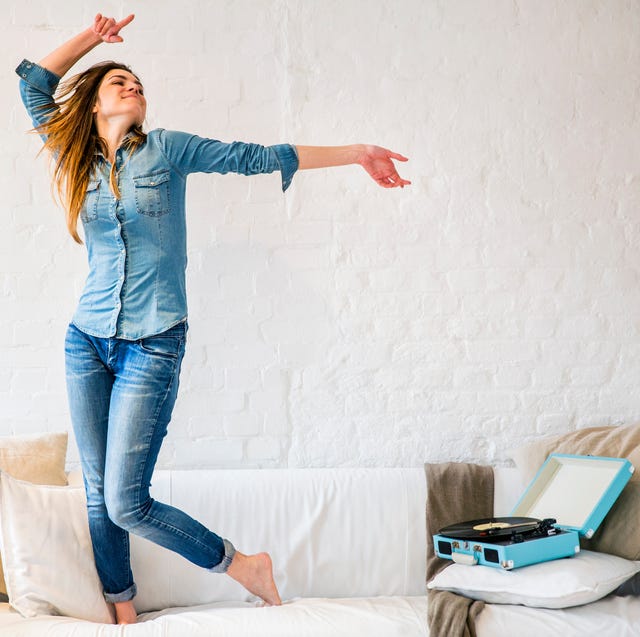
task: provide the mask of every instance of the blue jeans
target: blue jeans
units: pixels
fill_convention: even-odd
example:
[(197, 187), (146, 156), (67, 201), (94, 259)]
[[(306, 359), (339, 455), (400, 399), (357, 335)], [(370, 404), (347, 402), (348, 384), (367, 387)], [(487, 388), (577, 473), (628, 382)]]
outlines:
[(67, 388), (72, 422), (80, 454), (87, 500), (89, 526), (97, 569), (108, 602), (130, 601), (137, 593), (130, 565), (129, 531), (180, 554), (195, 564), (215, 572), (226, 572), (235, 552), (233, 546), (178, 509), (155, 501), (149, 494), (152, 474), (177, 396), (180, 369), (185, 347), (187, 324), (183, 322), (158, 335), (134, 341), (90, 336), (71, 324), (68, 329), (65, 346)]

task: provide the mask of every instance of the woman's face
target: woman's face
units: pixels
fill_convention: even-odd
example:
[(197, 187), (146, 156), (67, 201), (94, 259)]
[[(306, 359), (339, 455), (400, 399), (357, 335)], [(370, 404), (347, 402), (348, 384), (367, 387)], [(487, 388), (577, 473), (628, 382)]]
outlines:
[(100, 85), (96, 102), (93, 111), (97, 119), (107, 122), (116, 119), (123, 119), (125, 123), (142, 125), (146, 115), (146, 102), (142, 85), (135, 75), (123, 69), (113, 69), (105, 75)]

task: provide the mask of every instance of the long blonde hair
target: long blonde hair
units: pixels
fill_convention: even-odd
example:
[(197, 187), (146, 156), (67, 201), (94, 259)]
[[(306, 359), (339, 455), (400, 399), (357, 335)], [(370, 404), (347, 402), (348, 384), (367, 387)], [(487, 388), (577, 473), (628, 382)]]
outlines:
[[(62, 83), (58, 90), (54, 113), (47, 122), (39, 126), (34, 130), (46, 136), (44, 148), (50, 152), (54, 163), (53, 182), (60, 200), (64, 202), (68, 230), (76, 243), (82, 243), (77, 230), (78, 218), (84, 202), (88, 185), (97, 163), (99, 150), (105, 157), (108, 151), (104, 140), (99, 137), (94, 121), (93, 107), (96, 101), (100, 85), (106, 73), (117, 68), (131, 72), (129, 66), (111, 61), (106, 61), (95, 65)], [(140, 125), (134, 125), (130, 130), (131, 135), (127, 138), (126, 149), (132, 153), (147, 137)], [(109, 182), (115, 197), (120, 198), (115, 170), (113, 165)]]

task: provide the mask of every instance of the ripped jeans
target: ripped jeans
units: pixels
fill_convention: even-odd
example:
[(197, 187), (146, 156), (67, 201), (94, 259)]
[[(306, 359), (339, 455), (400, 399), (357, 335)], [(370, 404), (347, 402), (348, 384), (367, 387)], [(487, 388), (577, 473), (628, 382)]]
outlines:
[(218, 573), (226, 573), (235, 553), (234, 546), (177, 508), (155, 501), (149, 494), (152, 474), (177, 396), (181, 363), (185, 349), (187, 323), (183, 322), (160, 334), (135, 341), (90, 336), (71, 324), (68, 328), (65, 345), (66, 377), (71, 417), (80, 455), (87, 498), (88, 518), (96, 566), (108, 602), (130, 601), (135, 595), (136, 589), (130, 564), (129, 531), (178, 553), (195, 564)]

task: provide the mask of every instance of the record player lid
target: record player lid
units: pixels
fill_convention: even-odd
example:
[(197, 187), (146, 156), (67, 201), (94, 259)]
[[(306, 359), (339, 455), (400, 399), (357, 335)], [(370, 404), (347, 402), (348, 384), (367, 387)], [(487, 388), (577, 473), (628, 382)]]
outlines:
[(512, 516), (540, 518), (556, 518), (558, 527), (573, 530), (588, 538), (593, 535), (629, 480), (635, 468), (627, 459), (560, 454), (551, 454), (542, 466), (511, 513)]

